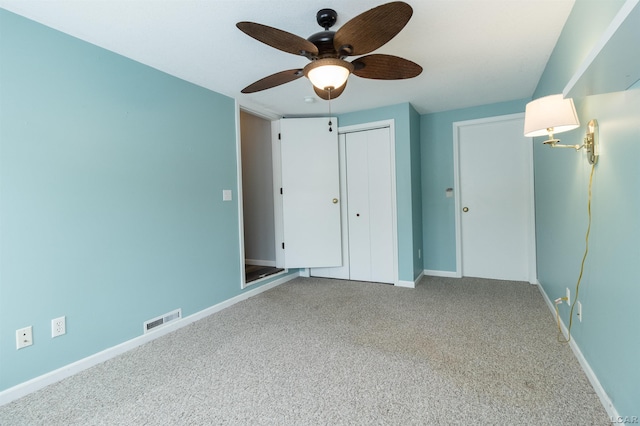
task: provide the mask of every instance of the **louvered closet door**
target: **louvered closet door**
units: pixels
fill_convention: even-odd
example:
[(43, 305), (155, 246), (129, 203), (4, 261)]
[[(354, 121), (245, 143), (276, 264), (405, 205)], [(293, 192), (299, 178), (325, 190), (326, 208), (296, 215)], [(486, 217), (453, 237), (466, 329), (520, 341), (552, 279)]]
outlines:
[(348, 231), (350, 279), (355, 280), (394, 283), (393, 262), (392, 198), (391, 177), (391, 150), (389, 134), (389, 127), (346, 134), (346, 158), (348, 209)]

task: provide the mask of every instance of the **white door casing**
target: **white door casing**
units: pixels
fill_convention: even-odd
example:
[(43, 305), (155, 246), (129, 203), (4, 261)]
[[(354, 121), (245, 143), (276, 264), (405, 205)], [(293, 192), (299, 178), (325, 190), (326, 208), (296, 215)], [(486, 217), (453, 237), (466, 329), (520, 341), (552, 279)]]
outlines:
[(283, 224), (285, 264), (286, 268), (298, 268), (340, 266), (342, 261), (341, 238), (339, 168), (337, 118), (332, 117), (333, 131), (330, 131), (329, 118), (282, 119), (280, 123), (281, 141), (280, 145), (281, 151)]
[(509, 115), (454, 123), (454, 163), (456, 182), (456, 226), (457, 248), (457, 275), (464, 276), (536, 282), (532, 149), (532, 140), (523, 136), (523, 114)]

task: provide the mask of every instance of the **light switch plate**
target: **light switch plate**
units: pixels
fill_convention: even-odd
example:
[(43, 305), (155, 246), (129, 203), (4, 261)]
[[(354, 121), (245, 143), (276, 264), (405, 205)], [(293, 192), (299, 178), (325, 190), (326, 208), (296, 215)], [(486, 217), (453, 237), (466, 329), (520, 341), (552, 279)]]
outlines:
[(232, 199), (232, 191), (230, 190), (223, 190), (223, 201), (231, 201)]

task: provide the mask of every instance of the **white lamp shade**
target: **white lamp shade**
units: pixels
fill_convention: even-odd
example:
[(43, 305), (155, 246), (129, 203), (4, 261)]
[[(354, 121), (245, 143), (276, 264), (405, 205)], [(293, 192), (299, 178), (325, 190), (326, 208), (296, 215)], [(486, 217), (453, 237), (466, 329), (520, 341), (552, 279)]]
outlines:
[(336, 89), (344, 85), (349, 75), (353, 70), (353, 65), (350, 63), (340, 59), (330, 58), (326, 58), (324, 59), (319, 59), (307, 65), (304, 70), (304, 73), (314, 86), (321, 90), (325, 90), (328, 88)]
[(524, 137), (531, 137), (544, 136), (550, 133), (559, 133), (575, 129), (580, 126), (573, 101), (571, 98), (564, 99), (562, 94), (558, 94), (540, 98), (530, 102), (526, 106), (525, 114), (524, 133)]

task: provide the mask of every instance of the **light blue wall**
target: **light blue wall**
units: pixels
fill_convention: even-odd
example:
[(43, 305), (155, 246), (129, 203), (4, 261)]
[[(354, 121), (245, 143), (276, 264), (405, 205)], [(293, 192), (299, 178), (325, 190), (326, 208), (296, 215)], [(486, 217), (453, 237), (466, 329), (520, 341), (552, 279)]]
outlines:
[(528, 99), (513, 101), (462, 109), (422, 115), (420, 133), (421, 133), (422, 203), (423, 243), (424, 261), (423, 266), (425, 270), (451, 272), (455, 271), (456, 267), (455, 206), (454, 198), (445, 198), (445, 189), (454, 187), (453, 130), (454, 122), (523, 112)]
[[(587, 261), (579, 293), (583, 308), (583, 322), (578, 322), (574, 316), (572, 336), (621, 416), (640, 416), (640, 321), (638, 317), (638, 302), (640, 295), (637, 264), (640, 259), (640, 227), (638, 223), (640, 175), (640, 91), (636, 85), (632, 90), (573, 99), (582, 125), (578, 130), (556, 135), (566, 144), (581, 144), (588, 120), (595, 117), (600, 125), (601, 157), (596, 167), (593, 185), (592, 211), (593, 217)], [(539, 281), (551, 299), (563, 296), (567, 286), (574, 295), (585, 244), (589, 174), (591, 170), (583, 154), (570, 150), (551, 149), (538, 143), (544, 138), (538, 138), (534, 149), (536, 185), (536, 214)], [(561, 92), (585, 56), (621, 7), (622, 1), (593, 1), (577, 0), (535, 93), (534, 98)], [(637, 46), (623, 46), (622, 54), (638, 55)], [(563, 322), (568, 325), (568, 307), (564, 304), (560, 309)], [(640, 23), (638, 23), (636, 40), (640, 40)]]
[(419, 274), (417, 251), (421, 244), (421, 237), (420, 233), (421, 225), (419, 220), (421, 216), (420, 183), (420, 166), (411, 156), (419, 153), (419, 129), (417, 123), (418, 115), (414, 108), (408, 103), (339, 115), (339, 121), (340, 127), (391, 119), (395, 119), (396, 167), (396, 189), (398, 233), (398, 258), (399, 279), (405, 281), (413, 281)]
[[(237, 194), (235, 110), (234, 100), (188, 83), (17, 16), (0, 9), (0, 275), (0, 391), (141, 335), (144, 321), (180, 307), (185, 317), (241, 293), (237, 202), (222, 202), (222, 189), (231, 189)], [(35, 345), (16, 351), (15, 329), (32, 325)], [(51, 318), (67, 316), (67, 335), (54, 339), (50, 338)]]

